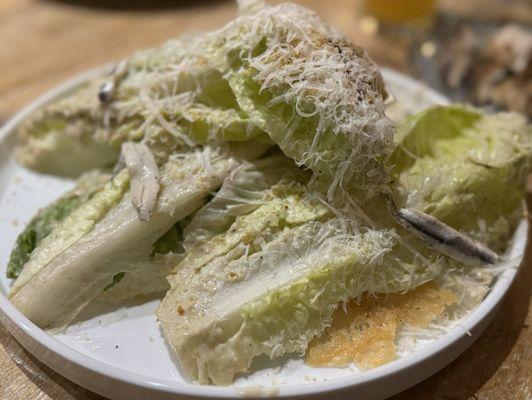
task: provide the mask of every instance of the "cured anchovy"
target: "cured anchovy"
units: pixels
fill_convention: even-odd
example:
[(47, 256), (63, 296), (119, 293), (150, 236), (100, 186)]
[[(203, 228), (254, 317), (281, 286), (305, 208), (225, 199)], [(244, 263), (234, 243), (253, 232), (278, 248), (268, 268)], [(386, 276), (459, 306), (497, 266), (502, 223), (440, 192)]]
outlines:
[(106, 103), (110, 102), (115, 92), (116, 88), (118, 84), (125, 76), (127, 72), (127, 60), (122, 60), (113, 67), (110, 74), (111, 75), (110, 79), (106, 81), (102, 84), (98, 93), (98, 97), (101, 103)]
[(435, 250), (439, 251), (456, 260), (468, 265), (478, 265), (483, 263), (492, 264), (498, 260), (498, 255), (485, 245), (463, 234), (435, 218), (422, 212), (404, 208), (393, 210), (393, 214), (398, 224), (402, 226)]
[(131, 176), (131, 201), (138, 213), (139, 218), (143, 221), (149, 221), (157, 203), (158, 196), (160, 188), (160, 181), (159, 170), (152, 154), (146, 144), (127, 142), (122, 145), (122, 156)]

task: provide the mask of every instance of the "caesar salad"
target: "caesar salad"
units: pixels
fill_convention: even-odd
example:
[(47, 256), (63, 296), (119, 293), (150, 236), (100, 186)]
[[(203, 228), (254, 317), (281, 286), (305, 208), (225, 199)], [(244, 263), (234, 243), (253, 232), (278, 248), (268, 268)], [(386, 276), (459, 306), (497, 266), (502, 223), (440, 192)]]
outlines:
[(37, 326), (55, 333), (68, 327), (91, 302), (161, 297), (157, 317), (167, 342), (188, 379), (201, 384), (228, 385), (260, 355), (275, 358), (292, 353), (304, 354), (308, 365), (337, 367), (353, 363), (365, 370), (398, 358), (396, 338), (400, 328), (422, 329), (445, 320), (460, 318), (482, 300), (506, 259), (505, 251), (522, 215), (522, 203), (532, 150), (532, 129), (525, 117), (514, 113), (490, 114), (463, 104), (435, 106), (395, 121), (386, 115), (390, 98), (379, 70), (364, 50), (305, 8), (289, 3), (271, 6), (258, 1), (240, 2), (239, 16), (220, 29), (175, 39), (157, 48), (141, 51), (118, 63), (107, 76), (94, 79), (30, 115), (19, 128), (18, 162), (34, 171), (76, 178), (75, 187), (37, 213), (17, 238), (6, 271), (13, 281), (9, 294), (10, 301)]

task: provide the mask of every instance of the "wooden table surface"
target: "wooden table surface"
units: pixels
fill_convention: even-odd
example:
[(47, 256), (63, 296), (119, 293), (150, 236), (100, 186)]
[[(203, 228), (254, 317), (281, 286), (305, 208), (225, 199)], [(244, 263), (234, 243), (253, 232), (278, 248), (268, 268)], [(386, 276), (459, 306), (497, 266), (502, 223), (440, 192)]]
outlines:
[[(168, 38), (176, 36), (185, 31), (209, 29), (219, 26), (234, 16), (236, 8), (233, 2), (180, 0), (163, 2), (147, 1), (151, 6), (141, 6), (139, 1), (113, 0), (0, 0), (0, 123), (33, 98), (65, 79), (83, 70), (125, 57), (136, 49), (158, 45)], [(529, 327), (532, 317), (530, 310), (530, 293), (532, 281), (532, 249), (529, 243), (524, 265), (494, 321), (476, 343), (454, 362), (433, 377), (392, 398), (396, 400), (447, 399), (532, 400), (532, 334)], [(39, 399), (69, 400), (74, 399), (102, 399), (56, 374), (28, 353), (0, 326), (0, 399), (18, 400)], [(356, 21), (358, 9), (356, 0), (298, 0), (302, 4), (314, 8), (325, 19), (352, 37), (358, 43), (366, 47), (373, 58), (379, 63), (406, 72), (409, 64), (404, 42), (364, 35)], [(483, 12), (528, 20), (532, 19), (532, 8), (508, 8), (503, 1), (493, 6), (485, 6), (487, 0), (444, 0), (442, 7), (466, 14)]]

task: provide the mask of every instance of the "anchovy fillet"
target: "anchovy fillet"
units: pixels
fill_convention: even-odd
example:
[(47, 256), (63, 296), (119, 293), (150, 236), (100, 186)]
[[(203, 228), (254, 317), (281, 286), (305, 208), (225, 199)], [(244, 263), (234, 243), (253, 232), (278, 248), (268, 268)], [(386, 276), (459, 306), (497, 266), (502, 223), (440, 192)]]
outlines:
[(484, 244), (472, 239), (437, 219), (425, 213), (405, 208), (401, 208), (393, 211), (393, 214), (397, 223), (402, 226), (431, 247), (462, 263), (469, 265), (477, 265), (482, 263), (493, 264), (498, 260), (498, 255), (490, 249)]

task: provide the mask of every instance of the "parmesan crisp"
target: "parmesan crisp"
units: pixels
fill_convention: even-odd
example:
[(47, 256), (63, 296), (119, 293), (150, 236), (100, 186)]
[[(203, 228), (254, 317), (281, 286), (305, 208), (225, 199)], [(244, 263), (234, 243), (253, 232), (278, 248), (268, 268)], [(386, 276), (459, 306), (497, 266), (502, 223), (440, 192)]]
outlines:
[(353, 299), (346, 305), (347, 312), (341, 307), (335, 311), (331, 326), (325, 330), (323, 334), (311, 342), (306, 353), (306, 363), (315, 367), (344, 367), (353, 362), (361, 369), (366, 370), (388, 363), (396, 358), (396, 346), (395, 341), (398, 329), (402, 324), (421, 329), (426, 327), (433, 321), (441, 317), (445, 311), (446, 307), (457, 303), (457, 297), (451, 290), (438, 288), (431, 282), (403, 294), (392, 294), (373, 297), (366, 295), (358, 305)]

